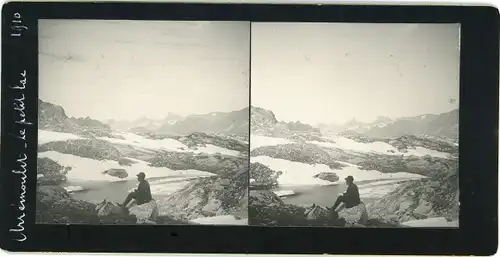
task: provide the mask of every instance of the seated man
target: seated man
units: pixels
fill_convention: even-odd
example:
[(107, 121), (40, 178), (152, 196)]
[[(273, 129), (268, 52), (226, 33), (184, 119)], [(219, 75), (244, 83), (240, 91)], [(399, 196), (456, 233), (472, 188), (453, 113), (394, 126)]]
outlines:
[(139, 205), (150, 202), (153, 199), (151, 194), (150, 187), (149, 183), (145, 180), (145, 175), (142, 171), (137, 175), (139, 183), (138, 188), (129, 194), (122, 205), (121, 206), (125, 208), (129, 203), (131, 200), (135, 199), (135, 200), (138, 206)]
[(335, 211), (340, 204), (343, 203), (345, 204), (345, 208), (351, 208), (361, 203), (359, 192), (357, 185), (353, 183), (354, 179), (353, 176), (349, 176), (345, 178), (347, 186), (346, 192), (339, 196), (330, 210), (331, 210)]

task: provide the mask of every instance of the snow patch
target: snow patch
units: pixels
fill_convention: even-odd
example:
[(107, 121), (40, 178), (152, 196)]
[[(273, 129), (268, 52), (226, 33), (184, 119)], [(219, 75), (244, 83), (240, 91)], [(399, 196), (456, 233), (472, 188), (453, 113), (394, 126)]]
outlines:
[(80, 186), (67, 186), (63, 188), (69, 193), (75, 192), (82, 191), (85, 189)]
[(448, 158), (450, 154), (429, 149), (422, 147), (416, 147), (416, 149), (408, 149), (408, 153), (403, 153), (399, 152), (397, 148), (387, 143), (383, 142), (376, 142), (366, 143), (358, 142), (354, 140), (348, 138), (342, 137), (337, 137), (333, 138), (333, 142), (328, 142), (308, 141), (308, 143), (315, 144), (319, 146), (330, 148), (338, 148), (351, 151), (365, 153), (371, 153), (391, 155), (417, 156), (422, 157), (428, 155), (439, 158)]
[(141, 162), (135, 163), (125, 169), (128, 174), (128, 178), (122, 179), (105, 174), (102, 173), (109, 169), (124, 169), (116, 161), (107, 160), (101, 161), (68, 154), (64, 154), (53, 151), (48, 151), (37, 154), (41, 157), (46, 157), (55, 161), (60, 165), (73, 168), (67, 173), (67, 179), (69, 182), (86, 181), (112, 181), (135, 180), (138, 173), (143, 172), (145, 173), (147, 178), (155, 178), (171, 176), (190, 178), (195, 176), (199, 177), (204, 176), (212, 176), (213, 174), (208, 172), (190, 169), (191, 170), (174, 170), (164, 167), (150, 167), (147, 162)]
[(435, 218), (430, 218), (418, 220), (413, 220), (401, 223), (405, 226), (416, 227), (459, 227), (458, 221), (447, 221), (446, 218), (442, 217), (439, 217)]
[(340, 177), (346, 177), (352, 175), (357, 182), (364, 181), (371, 181), (387, 179), (392, 180), (408, 180), (425, 178), (425, 176), (405, 172), (389, 173), (384, 173), (374, 170), (362, 170), (357, 166), (353, 165), (345, 167), (339, 170), (332, 170), (327, 165), (321, 164), (308, 164), (281, 159), (274, 158), (266, 156), (257, 156), (251, 158), (251, 162), (257, 162), (267, 166), (272, 170), (284, 172), (278, 178), (278, 184), (283, 186), (316, 185), (327, 185), (338, 184), (342, 182), (332, 182), (316, 178), (314, 176), (323, 172), (332, 172), (336, 174)]
[(197, 153), (214, 154), (218, 153), (226, 155), (239, 156), (241, 152), (209, 144), (203, 147), (200, 147), (196, 150), (189, 149), (189, 147), (181, 142), (177, 140), (169, 138), (165, 139), (158, 140), (150, 139), (134, 134), (130, 133), (123, 133), (118, 134), (126, 139), (111, 138), (107, 137), (100, 137), (97, 139), (105, 140), (112, 143), (134, 146), (134, 147), (150, 149), (156, 150), (160, 150), (180, 152), (188, 152)]
[(274, 193), (279, 197), (287, 196), (292, 195), (296, 194), (295, 193), (293, 190), (280, 190), (272, 192)]
[(288, 139), (282, 138), (271, 137), (256, 135), (251, 135), (250, 140), (250, 149), (252, 150), (260, 147), (269, 146), (274, 146), (283, 144), (287, 144), (294, 143), (294, 142)]
[(209, 225), (248, 225), (248, 219), (236, 219), (234, 216), (230, 215), (222, 215), (224, 216), (204, 217), (191, 220), (191, 222), (198, 224)]
[(51, 142), (74, 140), (83, 139), (83, 138), (74, 134), (68, 133), (58, 132), (43, 130), (38, 130), (38, 144), (40, 145), (45, 144)]

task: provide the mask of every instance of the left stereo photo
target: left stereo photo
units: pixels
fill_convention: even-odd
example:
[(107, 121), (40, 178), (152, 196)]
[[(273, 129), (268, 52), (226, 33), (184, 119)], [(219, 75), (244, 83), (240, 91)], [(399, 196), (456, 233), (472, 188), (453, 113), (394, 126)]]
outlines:
[(39, 20), (39, 95), (36, 223), (48, 224), (191, 224), (248, 225), (249, 105), (250, 22), (91, 20), (52, 20)]

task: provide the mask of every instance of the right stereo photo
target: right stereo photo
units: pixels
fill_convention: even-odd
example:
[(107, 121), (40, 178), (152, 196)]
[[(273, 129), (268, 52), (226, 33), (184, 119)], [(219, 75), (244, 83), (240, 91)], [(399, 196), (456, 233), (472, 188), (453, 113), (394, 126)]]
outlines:
[(459, 90), (460, 24), (404, 24), (322, 23), (251, 23), (251, 108), (249, 224), (257, 226), (391, 227), (445, 227), (458, 228), (459, 220), (459, 139)]

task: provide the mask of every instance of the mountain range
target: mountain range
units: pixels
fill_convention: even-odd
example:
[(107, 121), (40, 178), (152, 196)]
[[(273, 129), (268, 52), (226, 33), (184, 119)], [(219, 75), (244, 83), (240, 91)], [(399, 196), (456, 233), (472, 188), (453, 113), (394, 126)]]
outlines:
[(249, 127), (249, 109), (245, 108), (240, 110), (228, 112), (213, 112), (205, 114), (194, 115), (190, 115), (183, 117), (174, 113), (169, 113), (164, 119), (158, 120), (142, 117), (138, 119), (130, 121), (109, 120), (105, 122), (98, 121), (89, 117), (83, 118), (78, 118), (68, 117), (61, 106), (39, 100), (39, 128), (56, 131), (76, 133), (89, 130), (116, 131), (177, 135), (186, 135), (197, 132), (208, 133), (213, 133), (242, 136), (247, 136)]
[(286, 127), (287, 130), (296, 131), (317, 133), (319, 132), (324, 135), (337, 135), (341, 133), (354, 132), (368, 137), (377, 138), (390, 138), (408, 135), (421, 135), (443, 137), (454, 139), (458, 139), (458, 119), (459, 113), (458, 108), (449, 112), (438, 114), (430, 114), (392, 119), (388, 117), (380, 116), (375, 121), (367, 123), (358, 121), (353, 119), (341, 125), (321, 124), (316, 129), (312, 126), (298, 122), (291, 122), (287, 123), (278, 121), (273, 112), (259, 107), (252, 107), (251, 122), (251, 129), (252, 133), (262, 135), (272, 135), (280, 127)]
[(323, 134), (337, 134), (343, 132), (356, 132), (365, 136), (375, 138), (385, 138), (398, 137), (408, 135), (424, 135), (450, 138), (454, 139), (458, 138), (458, 121), (459, 113), (458, 108), (449, 112), (438, 114), (428, 114), (409, 117), (403, 117), (395, 119), (391, 119), (387, 117), (380, 117), (373, 122), (365, 123), (352, 120), (343, 125), (324, 125), (319, 126)]

